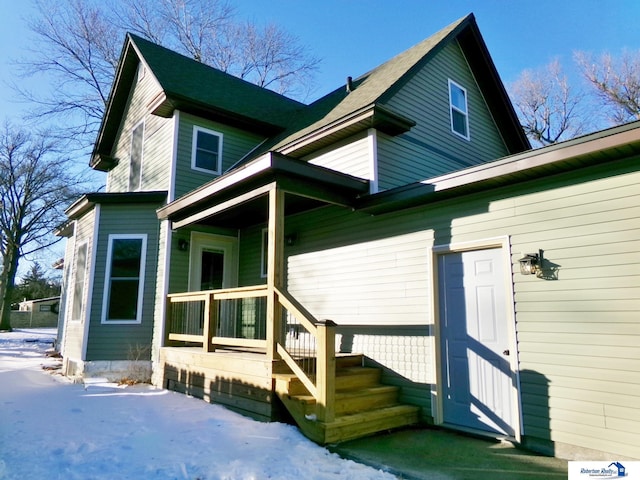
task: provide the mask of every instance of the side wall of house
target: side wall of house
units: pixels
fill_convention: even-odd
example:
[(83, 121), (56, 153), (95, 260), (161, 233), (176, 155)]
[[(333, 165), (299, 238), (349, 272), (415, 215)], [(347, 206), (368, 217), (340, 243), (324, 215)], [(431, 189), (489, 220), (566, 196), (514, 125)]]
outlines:
[(133, 83), (125, 111), (122, 119), (112, 155), (118, 160), (117, 165), (109, 172), (107, 180), (107, 192), (123, 192), (130, 191), (129, 184), (132, 130), (144, 121), (142, 159), (140, 191), (163, 190), (169, 190), (170, 186), (174, 119), (151, 115), (148, 110), (148, 103), (160, 92), (160, 88), (153, 76), (148, 71), (142, 78)]
[[(87, 361), (131, 360), (134, 355), (141, 360), (149, 360), (154, 318), (156, 287), (158, 276), (159, 222), (156, 215), (157, 205), (151, 204), (102, 205), (99, 226), (99, 239), (96, 254), (91, 319), (87, 349)], [(107, 256), (110, 234), (142, 234), (147, 235), (142, 317), (141, 323), (121, 324), (107, 324), (102, 322), (103, 306), (105, 300), (105, 278), (107, 266)]]
[(191, 164), (193, 141), (193, 132), (195, 126), (203, 127), (223, 135), (222, 160), (222, 171), (224, 172), (241, 159), (261, 142), (264, 137), (219, 123), (206, 120), (195, 116), (180, 112), (180, 118), (178, 136), (176, 173), (175, 190), (176, 198), (214, 179), (217, 175), (200, 172), (191, 168)]
[[(380, 190), (388, 189), (506, 156), (508, 152), (463, 54), (456, 42), (447, 45), (436, 55), (405, 85), (387, 102), (390, 108), (418, 123), (408, 132), (393, 138), (381, 133), (378, 137), (378, 172)], [(469, 129), (469, 140), (460, 137), (451, 131), (449, 97), (449, 79), (467, 90)]]
[(361, 133), (342, 141), (327, 148), (302, 158), (310, 163), (328, 168), (357, 177), (373, 180), (372, 163), (372, 154), (370, 146), (371, 141), (365, 131)]
[[(66, 295), (68, 302), (65, 311), (62, 353), (63, 351), (65, 374), (74, 375), (74, 365), (83, 360), (84, 348), (83, 349), (85, 327), (87, 320), (87, 310), (92, 283), (90, 277), (91, 266), (94, 255), (94, 225), (97, 218), (97, 208), (94, 208), (76, 221), (73, 235), (67, 240), (66, 257), (70, 263), (71, 272), (68, 277), (69, 282), (67, 286), (68, 291)], [(77, 270), (77, 251), (82, 245), (86, 245), (86, 263), (84, 277), (86, 281), (82, 291), (81, 314), (79, 319), (72, 319), (74, 296), (74, 285), (79, 274)]]
[[(512, 270), (504, 273), (514, 284), (524, 440), (529, 446), (568, 458), (576, 448), (640, 459), (640, 376), (639, 331), (640, 304), (640, 177), (637, 158), (612, 166), (594, 168), (481, 195), (475, 195), (392, 214), (373, 217), (336, 208), (328, 208), (286, 219), (286, 228), (297, 232), (297, 244), (288, 251), (288, 290), (319, 319), (332, 319), (338, 323), (342, 350), (362, 352), (384, 368), (386, 380), (403, 387), (403, 399), (421, 405), (425, 416), (431, 415), (431, 386), (435, 383), (439, 359), (435, 358), (432, 246), (458, 245), (497, 238), (510, 238)], [(517, 261), (524, 254), (544, 249), (545, 278), (520, 275)]]

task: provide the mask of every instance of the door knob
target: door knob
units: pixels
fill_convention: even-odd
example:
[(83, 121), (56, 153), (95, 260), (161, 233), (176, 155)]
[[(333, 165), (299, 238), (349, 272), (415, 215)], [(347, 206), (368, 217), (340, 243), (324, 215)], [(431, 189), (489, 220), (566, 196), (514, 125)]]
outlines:
[(503, 351), (503, 355), (508, 356), (510, 355), (510, 353), (509, 349), (507, 349)]

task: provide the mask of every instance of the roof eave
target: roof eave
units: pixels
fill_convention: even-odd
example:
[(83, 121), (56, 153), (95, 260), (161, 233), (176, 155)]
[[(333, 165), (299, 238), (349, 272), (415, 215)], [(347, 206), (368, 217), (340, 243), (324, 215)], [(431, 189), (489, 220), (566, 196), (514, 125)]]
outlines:
[(80, 217), (98, 204), (118, 204), (141, 203), (160, 203), (165, 201), (167, 197), (167, 191), (141, 191), (137, 192), (97, 192), (85, 194), (78, 199), (69, 207), (64, 211), (69, 219), (75, 219)]
[(279, 153), (296, 157), (300, 157), (314, 150), (352, 135), (363, 130), (374, 128), (392, 136), (407, 132), (417, 123), (385, 106), (374, 103), (351, 113), (314, 131), (276, 148)]
[(574, 170), (579, 168), (612, 162), (634, 155), (640, 155), (640, 121), (599, 132), (576, 139), (547, 147), (522, 153), (484, 164), (361, 198), (355, 209), (371, 214), (381, 214), (427, 204), (445, 199), (529, 181)]
[(217, 197), (230, 196), (247, 185), (265, 184), (276, 180), (279, 175), (291, 176), (306, 181), (325, 184), (330, 187), (326, 192), (330, 193), (331, 188), (351, 192), (353, 199), (369, 191), (369, 181), (290, 158), (274, 152), (269, 152), (252, 161), (226, 174), (158, 209), (158, 217), (162, 220), (174, 220), (182, 218), (186, 213), (196, 211), (204, 205), (215, 202)]

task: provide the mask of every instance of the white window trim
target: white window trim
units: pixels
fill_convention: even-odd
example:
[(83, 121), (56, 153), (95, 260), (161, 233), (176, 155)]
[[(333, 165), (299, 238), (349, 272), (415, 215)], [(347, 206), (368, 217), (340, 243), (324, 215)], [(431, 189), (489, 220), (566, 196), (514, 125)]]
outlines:
[[(108, 247), (105, 274), (101, 322), (103, 324), (142, 324), (142, 313), (146, 260), (147, 234), (110, 234), (108, 237)], [(142, 239), (138, 292), (138, 302), (135, 320), (111, 320), (107, 319), (109, 301), (110, 299), (110, 284), (113, 247), (113, 241), (120, 239)]]
[[(129, 155), (129, 175), (127, 181), (128, 189), (130, 190), (137, 191), (141, 190), (142, 186), (142, 178), (144, 158), (144, 150), (145, 128), (145, 121), (143, 120), (133, 126), (131, 130), (130, 148)], [(140, 168), (137, 188), (134, 190), (131, 187), (131, 170), (133, 166), (132, 158), (133, 150), (133, 132), (140, 126), (142, 126), (142, 137), (140, 155)]]
[[(219, 132), (198, 126), (193, 127), (192, 141), (191, 164), (192, 170), (210, 174), (220, 175), (222, 168), (223, 134)], [(219, 137), (218, 148), (218, 170), (211, 170), (199, 167), (196, 166), (197, 140), (197, 136), (199, 132), (202, 132)]]
[[(448, 79), (448, 85), (449, 105), (450, 127), (452, 132), (457, 136), (466, 140), (470, 140), (469, 116), (468, 101), (468, 94), (467, 89), (450, 79)], [(455, 106), (452, 100), (451, 91), (452, 85), (458, 88), (463, 91), (464, 95), (465, 105), (465, 111), (460, 110), (459, 108)], [(464, 115), (467, 135), (466, 136), (455, 130), (454, 126), (454, 122), (452, 112), (454, 110)]]

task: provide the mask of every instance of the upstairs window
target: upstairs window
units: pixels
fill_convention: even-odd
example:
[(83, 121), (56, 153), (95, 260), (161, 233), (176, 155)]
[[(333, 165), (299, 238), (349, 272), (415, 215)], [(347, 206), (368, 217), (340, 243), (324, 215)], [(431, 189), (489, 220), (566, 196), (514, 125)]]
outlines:
[(146, 235), (122, 235), (114, 234), (109, 236), (102, 319), (103, 323), (141, 323), (142, 307), (142, 300), (144, 288), (144, 280), (146, 248)]
[(464, 88), (449, 79), (450, 120), (452, 132), (468, 140), (470, 139), (469, 132), (468, 115), (467, 92)]
[(194, 170), (220, 175), (221, 171), (222, 143), (223, 138), (222, 134), (196, 126), (193, 131), (192, 164)]
[(139, 190), (141, 182), (142, 165), (143, 145), (144, 123), (140, 123), (132, 130), (131, 141), (131, 153), (129, 179), (129, 190), (134, 191)]

